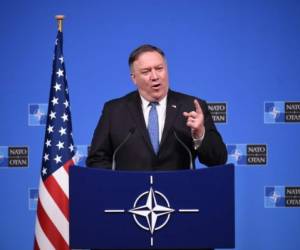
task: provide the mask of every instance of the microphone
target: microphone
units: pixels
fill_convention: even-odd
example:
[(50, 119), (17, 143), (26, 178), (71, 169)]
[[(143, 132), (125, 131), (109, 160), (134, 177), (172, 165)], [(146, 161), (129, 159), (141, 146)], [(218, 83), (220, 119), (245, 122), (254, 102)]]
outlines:
[(123, 141), (119, 145), (115, 150), (112, 157), (112, 170), (115, 171), (116, 169), (116, 155), (117, 153), (120, 149), (129, 139), (133, 134), (135, 131), (135, 127), (131, 127), (133, 128), (129, 129), (129, 132)]
[(190, 164), (190, 170), (193, 170), (194, 168), (192, 155), (191, 151), (187, 146), (178, 136), (175, 130), (175, 128), (173, 128), (173, 131), (176, 139), (185, 149), (188, 153), (189, 154)]

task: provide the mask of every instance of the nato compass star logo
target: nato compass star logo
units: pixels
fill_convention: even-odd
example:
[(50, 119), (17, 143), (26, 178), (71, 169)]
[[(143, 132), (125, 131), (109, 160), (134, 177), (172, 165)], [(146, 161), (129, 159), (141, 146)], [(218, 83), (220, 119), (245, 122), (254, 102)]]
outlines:
[[(166, 225), (169, 220), (170, 216), (171, 213), (175, 211), (175, 210), (171, 208), (167, 199), (163, 194), (157, 191), (154, 191), (152, 187), (150, 187), (150, 190), (143, 193), (138, 196), (134, 203), (134, 208), (129, 210), (130, 213), (132, 213), (135, 221), (140, 227), (146, 230), (148, 230), (153, 234), (155, 230), (158, 230)], [(156, 227), (156, 225), (158, 217), (163, 216), (163, 215), (167, 215), (167, 217), (163, 223), (160, 226)], [(167, 206), (159, 205), (156, 198), (157, 195), (161, 196), (165, 202)], [(145, 195), (147, 198), (146, 204), (137, 207), (137, 204)], [(144, 226), (138, 219), (139, 216), (145, 217), (147, 222), (147, 226)]]
[(75, 147), (74, 145), (75, 156), (74, 154), (73, 160), (75, 161), (76, 165), (81, 166), (85, 166), (85, 162), (88, 154), (88, 146), (86, 145), (76, 145)]
[(7, 167), (8, 165), (8, 147), (6, 146), (0, 146), (0, 167)]
[[(166, 196), (162, 193), (158, 191), (153, 189), (153, 176), (150, 176), (150, 189), (140, 194), (136, 199), (133, 204), (133, 208), (128, 210), (120, 209), (119, 210), (113, 209), (107, 209), (103, 211), (106, 213), (123, 213), (128, 212), (132, 214), (135, 222), (142, 229), (150, 232), (151, 236), (151, 246), (153, 246), (153, 236), (154, 232), (158, 230), (163, 228), (168, 222), (172, 213), (176, 212), (183, 213), (198, 213), (200, 209), (179, 209), (177, 210), (171, 207), (169, 202)], [(162, 220), (159, 221), (160, 217)]]
[(268, 124), (269, 123), (283, 123), (285, 120), (285, 104), (284, 102), (280, 102), (276, 101), (274, 102), (265, 102), (264, 105), (264, 123)]
[(31, 126), (42, 126), (46, 124), (47, 117), (47, 113), (48, 105), (46, 104), (28, 104), (28, 109), (29, 107), (28, 114), (28, 125)]
[(247, 153), (246, 144), (229, 144), (227, 145), (228, 157), (228, 162), (233, 163), (236, 165), (243, 165), (247, 164), (247, 158), (246, 160)]
[(264, 198), (265, 208), (272, 208), (285, 207), (285, 187), (283, 186), (267, 186), (269, 187), (265, 187), (265, 196)]

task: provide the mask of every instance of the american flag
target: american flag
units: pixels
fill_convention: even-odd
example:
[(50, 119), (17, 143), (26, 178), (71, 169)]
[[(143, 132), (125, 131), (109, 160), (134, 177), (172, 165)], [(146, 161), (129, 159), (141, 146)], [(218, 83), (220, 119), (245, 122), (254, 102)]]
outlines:
[(46, 127), (40, 180), (35, 231), (34, 249), (57, 249), (61, 250), (65, 249), (69, 249), (69, 168), (74, 165), (75, 161), (74, 152), (74, 147), (72, 135), (72, 129), (68, 90), (63, 53), (63, 36), (62, 32), (58, 31), (55, 44), (55, 54), (53, 62), (53, 68)]

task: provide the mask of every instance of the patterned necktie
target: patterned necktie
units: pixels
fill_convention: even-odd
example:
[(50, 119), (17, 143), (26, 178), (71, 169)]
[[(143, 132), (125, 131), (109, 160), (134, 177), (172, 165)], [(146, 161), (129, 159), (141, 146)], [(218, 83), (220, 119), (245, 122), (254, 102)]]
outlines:
[(158, 119), (158, 115), (156, 107), (159, 104), (156, 102), (152, 102), (148, 104), (152, 107), (151, 108), (149, 113), (148, 122), (148, 130), (153, 148), (156, 154), (157, 154), (159, 147), (159, 128)]

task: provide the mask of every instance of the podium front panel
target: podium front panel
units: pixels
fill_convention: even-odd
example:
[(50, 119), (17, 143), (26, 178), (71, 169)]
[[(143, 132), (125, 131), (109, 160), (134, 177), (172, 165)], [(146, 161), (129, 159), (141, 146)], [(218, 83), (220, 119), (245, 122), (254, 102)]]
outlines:
[(123, 249), (179, 249), (216, 248), (233, 248), (235, 239), (234, 214), (234, 169), (233, 164), (197, 170), (186, 170), (167, 172), (141, 172), (115, 171), (74, 167), (70, 169), (70, 243), (72, 248)]

